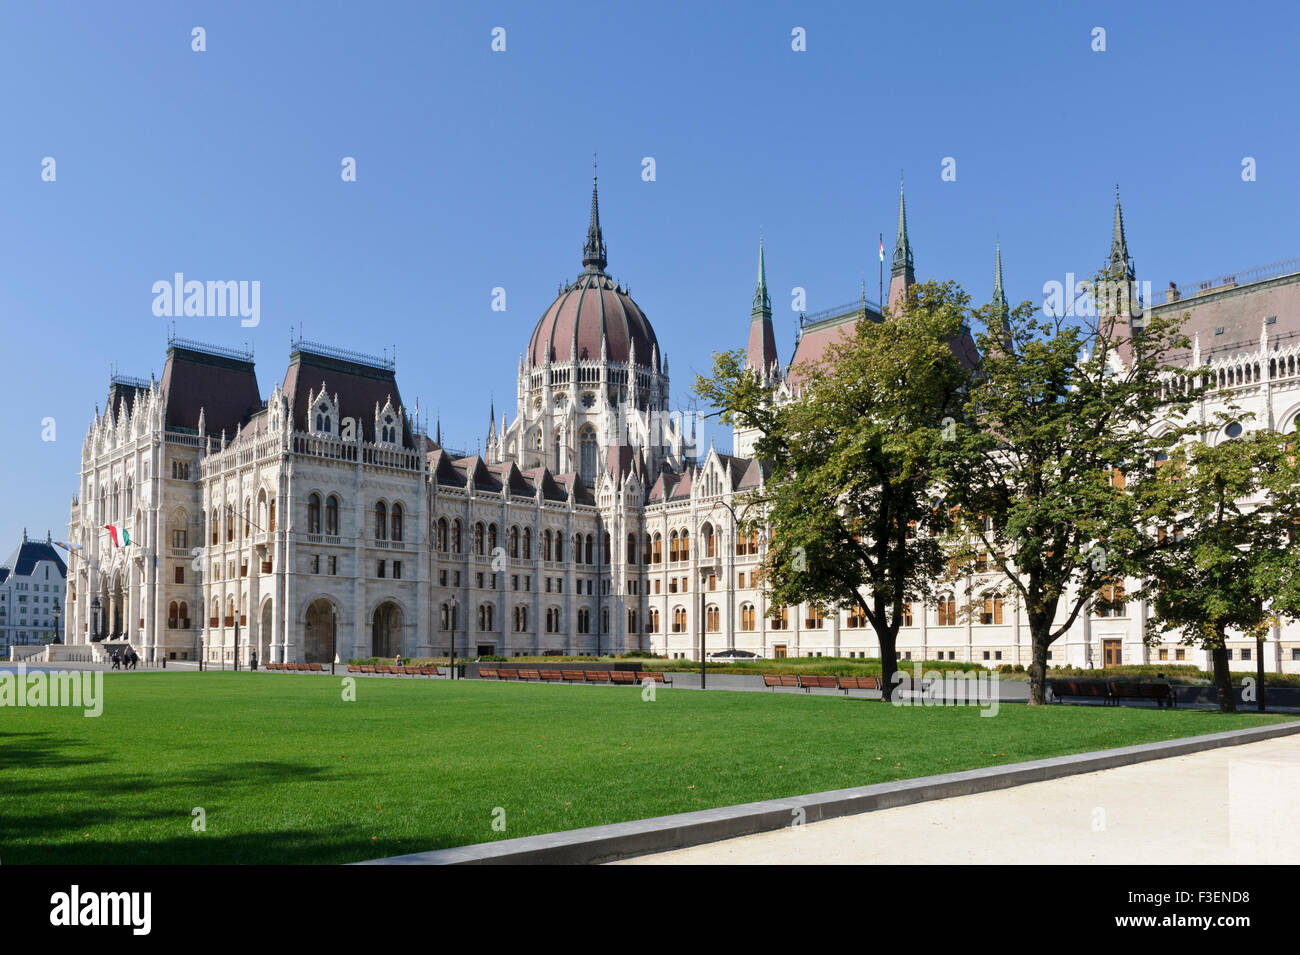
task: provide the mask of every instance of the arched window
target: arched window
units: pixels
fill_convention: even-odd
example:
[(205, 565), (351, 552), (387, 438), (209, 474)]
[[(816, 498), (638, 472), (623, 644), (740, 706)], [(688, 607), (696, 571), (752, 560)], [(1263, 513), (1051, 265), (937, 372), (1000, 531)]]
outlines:
[(681, 534), (679, 552), (680, 560), (685, 561), (690, 560), (689, 530), (683, 530)]
[(445, 518), (439, 518), (436, 527), (436, 546), (439, 551), (446, 552), (448, 548), (448, 525)]
[(269, 517), (268, 530), (274, 532), (276, 528), (276, 503), (273, 499), (269, 505)]
[(573, 541), (574, 563), (582, 564), (583, 551), (582, 544), (583, 539), (581, 534), (575, 534)]
[(493, 554), (497, 548), (498, 536), (497, 526), (494, 522), (488, 525), (488, 551), (489, 555)]
[(753, 631), (755, 628), (755, 609), (753, 604), (747, 603), (741, 605), (741, 625), (740, 629), (743, 631)]
[(703, 556), (707, 558), (711, 558), (715, 556), (715, 542), (712, 524), (706, 523), (702, 529), (703, 545)]
[(394, 541), (402, 541), (404, 532), (404, 511), (403, 506), (399, 503), (394, 503), (390, 519), (390, 538)]
[(179, 621), (179, 608), (176, 600), (169, 603), (168, 612), (168, 629), (177, 629)]
[(626, 560), (629, 565), (635, 565), (637, 561), (636, 546), (636, 539), (635, 534), (630, 533), (627, 537), (627, 555)]
[(245, 539), (251, 537), (251, 498), (246, 498), (244, 502), (243, 515), (244, 522), (243, 535)]
[(455, 519), (452, 528), (452, 549), (457, 554), (462, 553), (462, 527), (460, 519)]
[(326, 501), (326, 509), (325, 532), (326, 534), (338, 536), (339, 532), (339, 501), (338, 497), (334, 495), (330, 495)]
[(531, 550), (532, 536), (530, 527), (525, 527), (523, 533), (523, 559), (531, 559)]
[(543, 560), (550, 561), (552, 558), (552, 533), (550, 529), (546, 529), (543, 533), (542, 538), (542, 552)]
[(679, 559), (679, 549), (678, 534), (676, 530), (671, 530), (669, 537), (669, 563), (676, 563)]
[(519, 529), (517, 525), (512, 525), (509, 532), (508, 544), (509, 554), (511, 558), (519, 558)]
[(985, 596), (981, 618), (981, 623), (987, 625), (1001, 625), (1003, 621), (1003, 597), (999, 592)]
[(657, 633), (659, 629), (659, 611), (655, 608), (651, 608), (648, 612), (647, 633)]
[(708, 632), (718, 632), (720, 618), (718, 606), (710, 604), (706, 609), (706, 627)]
[(564, 561), (564, 539), (562, 534), (557, 533), (555, 537), (555, 561)]
[(307, 513), (307, 530), (309, 534), (320, 534), (321, 518), (321, 503), (319, 495), (314, 492), (309, 495)]
[(474, 546), (476, 554), (481, 556), (485, 554), (485, 528), (483, 522), (476, 522), (474, 529)]
[(179, 615), (180, 627), (184, 629), (190, 629), (190, 619), (188, 605), (187, 601), (181, 601), (179, 607)]
[(609, 563), (611, 554), (611, 541), (609, 533), (605, 533), (603, 536), (602, 563), (607, 564)]
[(937, 622), (939, 626), (955, 626), (957, 622), (956, 602), (953, 594), (942, 594), (938, 600), (938, 618)]
[(686, 611), (684, 607), (678, 606), (673, 609), (672, 621), (672, 632), (677, 633), (686, 632)]
[(663, 543), (661, 534), (657, 532), (653, 535), (652, 552), (652, 559), (654, 564), (658, 564), (662, 563), (663, 551), (662, 545)]
[(226, 534), (226, 538), (227, 542), (233, 542), (235, 533), (235, 510), (227, 503), (223, 508), (225, 516)]
[(824, 612), (822, 608), (810, 605), (808, 609), (808, 614), (805, 620), (806, 627), (812, 629), (821, 629), (824, 624)]
[(451, 616), (449, 604), (443, 602), (440, 607), (440, 631), (446, 631), (450, 628), (451, 620)]
[(593, 544), (594, 542), (592, 534), (588, 534), (585, 538), (585, 564), (593, 564)]
[(376, 502), (374, 509), (375, 525), (375, 540), (384, 540), (387, 536), (387, 508), (384, 501)]
[(515, 606), (514, 613), (514, 628), (515, 632), (525, 632), (528, 628), (528, 607), (524, 605)]
[(598, 471), (598, 450), (596, 434), (594, 428), (587, 426), (582, 431), (579, 443), (580, 471), (581, 480), (589, 488), (594, 486)]
[(493, 630), (493, 606), (490, 604), (482, 604), (479, 609), (479, 631), (484, 632)]

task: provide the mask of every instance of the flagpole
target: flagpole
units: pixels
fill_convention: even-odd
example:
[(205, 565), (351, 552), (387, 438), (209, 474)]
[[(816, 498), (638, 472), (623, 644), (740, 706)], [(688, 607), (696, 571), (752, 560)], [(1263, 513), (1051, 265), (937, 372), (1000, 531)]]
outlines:
[(879, 233), (878, 257), (879, 283), (879, 298), (877, 304), (879, 308), (883, 309), (884, 304), (883, 297), (883, 233)]

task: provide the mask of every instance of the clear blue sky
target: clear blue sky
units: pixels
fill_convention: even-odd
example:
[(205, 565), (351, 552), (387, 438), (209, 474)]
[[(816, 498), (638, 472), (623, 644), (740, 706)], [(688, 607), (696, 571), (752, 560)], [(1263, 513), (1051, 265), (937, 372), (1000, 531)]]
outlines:
[[(994, 238), (1001, 237), (1009, 298), (1040, 300), (1044, 282), (1093, 273), (1108, 252), (1114, 185), (1121, 184), (1132, 255), (1155, 289), (1300, 255), (1296, 48), (1300, 19), (1293, 4), (870, 4), (678, 4), (174, 3), (7, 3), (0, 10), (0, 298), (5, 354), (0, 552), (8, 552), (22, 528), (63, 536), (88, 419), (105, 398), (110, 367), (144, 378), (163, 369), (167, 321), (152, 315), (152, 283), (180, 271), (192, 278), (261, 281), (261, 325), (244, 330), (235, 319), (179, 318), (179, 335), (255, 349), (264, 397), (285, 370), (291, 333), (369, 353), (396, 346), (398, 379), (406, 401), (440, 413), (446, 442), (473, 450), (486, 429), (489, 398), (513, 416), (516, 360), (559, 283), (579, 273), (594, 149), (600, 152), (602, 218), (612, 273), (629, 283), (669, 357), (677, 405), (713, 351), (745, 344), (760, 227), (764, 230), (781, 360), (789, 360), (796, 324), (789, 289), (804, 286), (810, 312), (877, 293), (877, 234), (893, 249), (899, 169), (904, 169), (918, 278), (956, 279), (981, 300), (991, 292)], [(340, 181), (343, 156), (357, 158), (358, 182)], [(791, 51), (791, 28), (807, 29), (807, 52)], [(207, 52), (191, 51), (192, 27), (206, 28)], [(507, 289), (507, 312), (490, 310), (494, 286)], [(506, 53), (491, 52), (491, 30), (506, 28)], [(1256, 158), (1258, 181), (1242, 182), (1241, 160)], [(940, 181), (943, 157), (957, 160), (957, 181)], [(641, 181), (644, 156), (656, 158), (657, 182)], [(43, 157), (56, 158), (57, 181), (41, 181)], [(1090, 50), (1095, 26), (1106, 28), (1106, 53)], [(42, 442), (43, 418), (56, 418), (57, 441)]]

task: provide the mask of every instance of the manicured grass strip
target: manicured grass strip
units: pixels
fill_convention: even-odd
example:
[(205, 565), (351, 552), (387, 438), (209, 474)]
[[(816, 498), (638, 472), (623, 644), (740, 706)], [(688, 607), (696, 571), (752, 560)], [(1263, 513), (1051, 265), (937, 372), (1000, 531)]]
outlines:
[[(108, 674), (103, 715), (93, 720), (71, 709), (0, 708), (0, 857), (4, 863), (339, 863), (1140, 743), (1282, 721), (1287, 717), (1128, 708), (1004, 706), (994, 718), (980, 717), (978, 708), (896, 707), (868, 700), (796, 695), (660, 690), (650, 703), (638, 688), (427, 681), (355, 680), (356, 702), (342, 701), (342, 676), (280, 679), (271, 674)], [(207, 831), (192, 831), (192, 810), (203, 808)]]

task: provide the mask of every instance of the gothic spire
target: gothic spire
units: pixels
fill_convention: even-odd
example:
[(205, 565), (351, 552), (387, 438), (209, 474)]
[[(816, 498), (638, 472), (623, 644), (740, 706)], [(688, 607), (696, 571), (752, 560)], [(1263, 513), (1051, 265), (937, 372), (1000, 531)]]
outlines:
[(993, 298), (993, 302), (1004, 315), (1009, 309), (1004, 291), (1002, 261), (1000, 251), (1000, 241), (995, 246), (995, 280)]
[(911, 273), (914, 267), (912, 250), (908, 235), (903, 182), (900, 174), (900, 191), (897, 238), (892, 260), (891, 275), (896, 276), (906, 273)]
[(1113, 275), (1117, 275), (1132, 278), (1132, 270), (1130, 266), (1118, 186), (1117, 184), (1113, 223), (1112, 242), (1108, 265), (1108, 272)]
[(595, 158), (593, 154), (593, 187), (590, 218), (586, 242), (584, 246), (583, 265), (590, 271), (603, 271), (607, 263), (607, 250), (603, 238), (599, 221), (596, 166)]
[(771, 302), (768, 292), (766, 278), (764, 247), (761, 235), (758, 265), (758, 273), (756, 290), (753, 301), (752, 314), (752, 320), (766, 320), (770, 321), (772, 312)]

